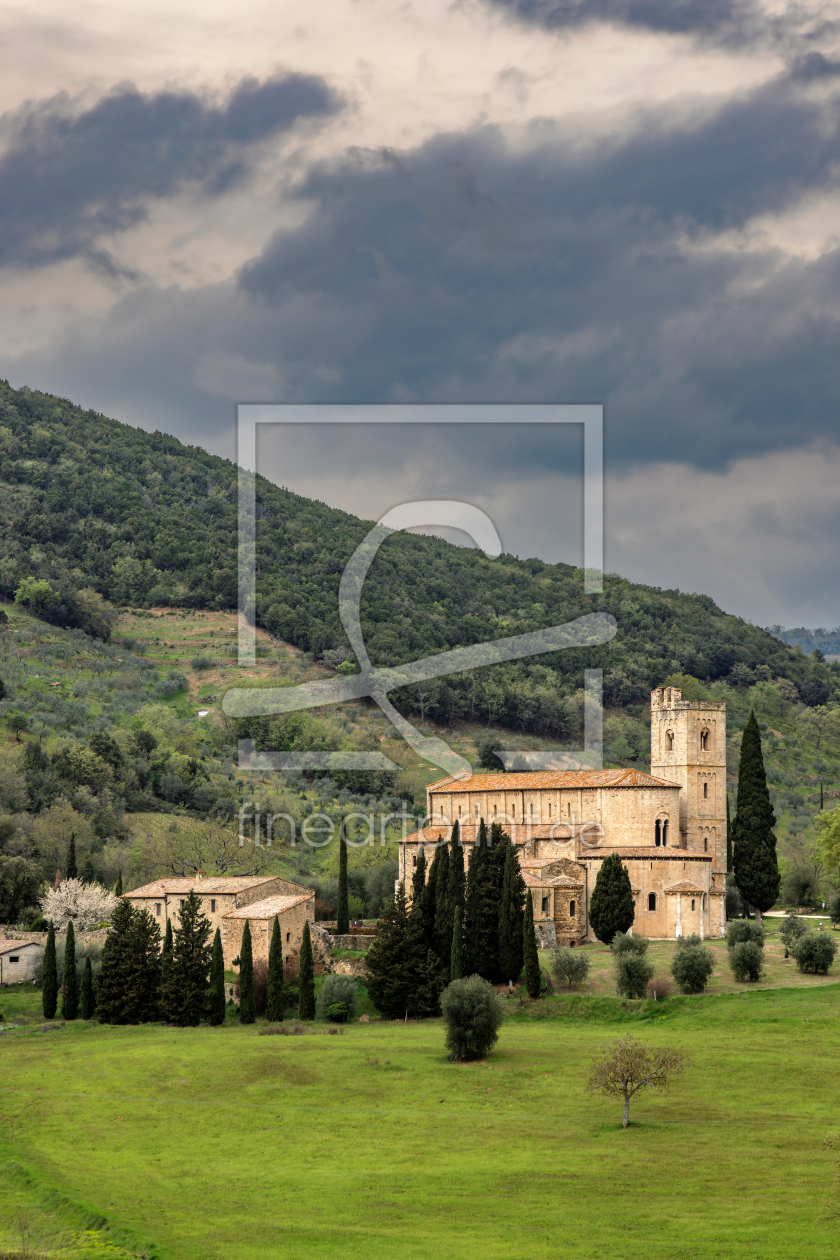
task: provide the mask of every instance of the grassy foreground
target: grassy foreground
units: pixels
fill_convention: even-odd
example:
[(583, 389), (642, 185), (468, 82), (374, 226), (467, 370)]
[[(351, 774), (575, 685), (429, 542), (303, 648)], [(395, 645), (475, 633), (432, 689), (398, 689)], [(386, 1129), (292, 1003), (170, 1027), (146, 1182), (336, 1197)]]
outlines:
[[(185, 1260), (270, 1257), (280, 1260), (424, 1260), (444, 1254), (452, 1260), (521, 1260), (562, 1255), (619, 1259), (835, 1257), (838, 1231), (828, 1212), (838, 1178), (824, 1140), (840, 1131), (836, 1082), (840, 986), (644, 1003), (640, 1016), (611, 998), (554, 999), (552, 1018), (533, 1019), (518, 1003), (488, 1061), (470, 1066), (446, 1063), (441, 1024), (355, 1024), (342, 1036), (328, 1036), (322, 1024), (304, 1036), (260, 1036), (261, 1027), (179, 1030), (156, 1026), (121, 1029), (75, 1024), (44, 1031), (39, 1023), (0, 1035), (0, 1255), (20, 1251), (20, 1214), (48, 1253), (68, 1257), (145, 1256)], [(620, 1104), (583, 1093), (587, 1066), (604, 1042), (627, 1029), (651, 1043), (675, 1045), (693, 1055), (694, 1065), (665, 1098), (644, 1098), (633, 1105), (631, 1130), (620, 1131)]]

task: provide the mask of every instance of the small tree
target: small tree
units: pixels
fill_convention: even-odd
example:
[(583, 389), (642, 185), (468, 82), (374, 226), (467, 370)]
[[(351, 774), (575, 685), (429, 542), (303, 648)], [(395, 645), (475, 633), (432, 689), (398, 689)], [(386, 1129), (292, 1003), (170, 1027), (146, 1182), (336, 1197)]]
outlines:
[(254, 971), (252, 941), (249, 923), (246, 919), (241, 942), (239, 964), (239, 982), (240, 994), (239, 1019), (242, 1024), (252, 1024), (256, 1017), (256, 1010), (254, 984)]
[(523, 947), (526, 990), (530, 998), (535, 999), (540, 997), (542, 979), (540, 969), (533, 912), (532, 892), (528, 888), (523, 915)]
[(627, 953), (633, 953), (641, 955), (646, 954), (649, 947), (649, 940), (643, 936), (639, 935), (616, 932), (610, 945), (610, 949), (615, 956)]
[(21, 733), (28, 729), (29, 719), (24, 715), (17, 713), (11, 713), (7, 719), (7, 723), (10, 729), (15, 733), (17, 742), (20, 742)]
[(122, 898), (118, 903), (113, 915), (110, 930), (102, 950), (102, 960), (97, 993), (97, 1008), (101, 1023), (126, 1024), (149, 1022), (158, 1019), (160, 991), (160, 931), (153, 917), (145, 910), (136, 910), (128, 899)]
[(96, 1006), (96, 996), (94, 986), (91, 960), (88, 955), (85, 960), (80, 993), (80, 1011), (82, 1019), (90, 1020), (95, 1012)]
[(350, 975), (331, 974), (324, 978), (316, 1000), (316, 1009), (319, 1016), (337, 1023), (343, 1023), (353, 1019), (356, 1012), (358, 991), (355, 979)]
[(518, 979), (523, 967), (523, 910), (525, 898), (525, 886), (514, 845), (508, 840), (506, 844), (499, 912), (499, 969), (502, 979), (511, 984)]
[(711, 951), (697, 944), (682, 945), (678, 944), (671, 965), (671, 973), (684, 994), (698, 994), (704, 991), (709, 978), (714, 970), (714, 958)]
[(212, 950), (209, 941), (211, 924), (202, 911), (200, 898), (193, 889), (186, 897), (180, 910), (179, 923), (173, 934), (173, 950), (164, 993), (168, 1019), (178, 1026), (196, 1026), (207, 1013), (209, 978)]
[(336, 932), (340, 935), (345, 935), (349, 933), (348, 871), (347, 866), (347, 845), (342, 835), (339, 839), (339, 870)]
[(555, 951), (551, 960), (552, 974), (557, 982), (565, 985), (570, 989), (576, 984), (582, 983), (587, 979), (590, 968), (590, 957), (579, 949), (566, 948)]
[(118, 874), (114, 889), (114, 895), (118, 898), (123, 895), (123, 884), (121, 870)]
[(62, 993), (62, 1019), (69, 1021), (75, 1020), (78, 1016), (79, 997), (76, 970), (75, 943), (75, 935), (72, 920), (67, 927), (65, 946)]
[(71, 832), (68, 848), (65, 874), (67, 880), (78, 878), (78, 869), (76, 855), (75, 832)]
[(633, 896), (629, 876), (618, 854), (611, 854), (604, 861), (598, 873), (590, 902), (589, 919), (591, 927), (597, 939), (609, 945), (617, 932), (626, 933), (633, 924), (635, 912)]
[(450, 983), (441, 996), (441, 1005), (446, 1031), (446, 1044), (449, 1050), (449, 1061), (466, 1061), (484, 1057), (496, 1042), (498, 1038), (498, 1031), (503, 1019), (503, 1009), (501, 1000), (489, 982), (480, 976), (474, 975)]
[(796, 961), (800, 971), (807, 973), (813, 973), (825, 974), (833, 963), (837, 950), (837, 942), (828, 934), (809, 931), (799, 939), (791, 952)]
[(269, 1022), (282, 1022), (284, 1017), (284, 978), (282, 944), (282, 935), (279, 924), (279, 918), (275, 915), (269, 951), (268, 968), (268, 985), (266, 1009), (266, 1015)]
[(612, 1097), (622, 1097), (624, 1102), (622, 1129), (629, 1127), (630, 1100), (641, 1090), (648, 1089), (655, 1093), (663, 1093), (673, 1079), (683, 1073), (691, 1062), (681, 1051), (664, 1048), (651, 1049), (628, 1034), (605, 1047), (601, 1058), (592, 1065), (587, 1086), (588, 1092), (601, 1091)]
[(735, 879), (742, 897), (754, 910), (756, 922), (760, 924), (762, 912), (771, 908), (778, 896), (780, 880), (776, 850), (776, 838), (773, 832), (775, 817), (767, 787), (759, 727), (752, 709), (742, 737), (737, 796), (733, 859)]
[(779, 932), (780, 938), (788, 951), (792, 951), (800, 938), (808, 932), (808, 926), (803, 919), (795, 915), (787, 915)]
[(81, 879), (68, 877), (60, 882), (57, 888), (50, 889), (39, 899), (43, 917), (54, 922), (62, 929), (72, 920), (78, 929), (83, 930), (95, 927), (110, 920), (117, 905), (117, 898), (109, 891), (94, 883), (85, 883)]
[(646, 994), (647, 984), (654, 974), (654, 966), (641, 954), (626, 952), (616, 957), (616, 985), (619, 995), (628, 998), (643, 998)]
[(299, 997), (299, 1015), (301, 1020), (308, 1021), (315, 1019), (314, 963), (308, 919), (304, 925), (301, 947), (298, 981)]
[(209, 1023), (214, 1026), (218, 1026), (224, 1023), (226, 1011), (225, 995), (224, 962), (220, 931), (217, 927), (213, 942), (210, 973), (208, 1008)]
[(729, 961), (734, 976), (739, 982), (758, 981), (761, 975), (763, 960), (763, 951), (754, 940), (741, 940), (729, 949)]
[(55, 931), (52, 921), (49, 926), (42, 970), (42, 1006), (44, 1017), (48, 1019), (53, 1019), (56, 1013), (58, 998), (58, 984), (56, 950)]
[(763, 928), (759, 925), (748, 920), (736, 920), (727, 924), (727, 945), (730, 949), (741, 942), (751, 942), (761, 949), (764, 945), (765, 938)]

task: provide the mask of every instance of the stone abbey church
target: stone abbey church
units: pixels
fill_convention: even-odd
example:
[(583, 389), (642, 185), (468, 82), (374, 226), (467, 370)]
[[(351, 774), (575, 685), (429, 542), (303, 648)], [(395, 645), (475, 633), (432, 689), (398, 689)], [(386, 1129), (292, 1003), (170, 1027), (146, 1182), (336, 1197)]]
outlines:
[(725, 936), (726, 808), (726, 717), (724, 704), (682, 700), (679, 689), (666, 687), (651, 692), (651, 775), (634, 770), (566, 771), (489, 774), (458, 773), (428, 786), (427, 826), (407, 836), (401, 845), (399, 877), (408, 891), (420, 844), (431, 846), (458, 821), (467, 863), (483, 818), (487, 826), (500, 821), (517, 847), (523, 878), (531, 890), (538, 941), (542, 946), (577, 945), (592, 939), (587, 910), (600, 866), (606, 857), (617, 852), (628, 872), (635, 901), (634, 930), (651, 938), (672, 938), (695, 933), (705, 938)]

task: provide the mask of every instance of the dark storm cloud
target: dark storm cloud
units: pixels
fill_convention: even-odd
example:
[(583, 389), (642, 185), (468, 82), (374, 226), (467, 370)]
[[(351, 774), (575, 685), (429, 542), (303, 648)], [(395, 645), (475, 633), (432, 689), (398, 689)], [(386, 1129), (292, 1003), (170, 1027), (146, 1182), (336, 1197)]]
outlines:
[(765, 43), (783, 45), (825, 34), (837, 25), (792, 3), (781, 13), (769, 15), (753, 0), (488, 0), (491, 5), (506, 12), (516, 19), (552, 30), (570, 29), (596, 22), (669, 34), (690, 35), (702, 42), (726, 46), (744, 46)]
[(256, 145), (289, 129), (298, 119), (332, 114), (339, 102), (321, 77), (293, 74), (261, 82), (245, 79), (222, 106), (190, 93), (169, 91), (146, 95), (132, 88), (119, 88), (82, 113), (73, 113), (64, 99), (24, 107), (16, 116), (4, 120), (8, 139), (0, 163), (0, 264), (29, 267), (83, 253), (105, 268), (112, 264), (96, 242), (101, 236), (124, 230), (144, 219), (151, 199), (169, 196), (188, 183), (196, 183), (207, 196), (217, 195), (244, 178), (252, 164)]

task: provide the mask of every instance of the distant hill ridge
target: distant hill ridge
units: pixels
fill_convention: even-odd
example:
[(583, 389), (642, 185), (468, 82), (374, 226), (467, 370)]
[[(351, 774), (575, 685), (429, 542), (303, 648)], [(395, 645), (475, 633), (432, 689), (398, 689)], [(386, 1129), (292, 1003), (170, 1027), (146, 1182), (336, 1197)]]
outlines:
[[(423, 684), (395, 697), (397, 703), (445, 724), (462, 716), (550, 737), (567, 736), (578, 730), (583, 668), (604, 668), (606, 701), (614, 707), (646, 703), (651, 689), (674, 671), (744, 687), (760, 679), (789, 678), (806, 704), (822, 703), (840, 690), (840, 668), (799, 653), (769, 632), (723, 612), (708, 596), (638, 585), (612, 574), (605, 576), (603, 596), (584, 596), (580, 569), (504, 554), (497, 559), (429, 537), (397, 533), (383, 545), (367, 579), (360, 608), (366, 644), (375, 664), (393, 665), (457, 647), (562, 624), (582, 614), (602, 610), (615, 616), (619, 629), (613, 642), (603, 647), (571, 650)], [(237, 600), (237, 466), (165, 434), (135, 429), (55, 396), (0, 383), (0, 592), (10, 597), (25, 576), (47, 579), (60, 598), (44, 615), (72, 625), (72, 592), (89, 585), (114, 604), (233, 608)], [(338, 618), (338, 585), (345, 562), (370, 528), (370, 523), (257, 478), (257, 622), (333, 666), (353, 657)]]
[(780, 625), (767, 626), (768, 632), (783, 642), (793, 647), (800, 646), (803, 652), (810, 654), (816, 651), (820, 651), (826, 656), (840, 656), (840, 627), (830, 630), (823, 628), (808, 629), (803, 627), (787, 628)]

